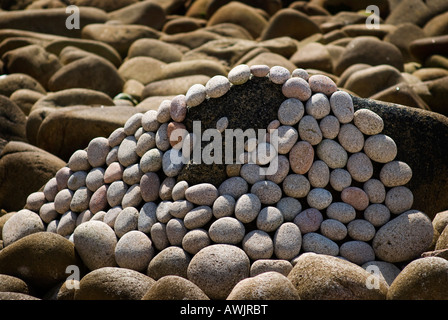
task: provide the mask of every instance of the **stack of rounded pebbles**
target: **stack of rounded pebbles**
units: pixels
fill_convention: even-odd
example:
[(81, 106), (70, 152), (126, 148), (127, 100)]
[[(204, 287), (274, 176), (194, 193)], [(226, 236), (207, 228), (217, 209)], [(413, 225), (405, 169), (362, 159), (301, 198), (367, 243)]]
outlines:
[[(402, 239), (400, 245), (411, 247), (396, 250), (389, 245), (398, 238), (387, 230), (400, 216), (425, 214), (412, 209), (413, 193), (405, 186), (412, 177), (411, 168), (404, 162), (396, 160), (397, 146), (389, 136), (382, 134), (384, 124), (380, 116), (367, 109), (354, 110), (351, 96), (338, 88), (329, 77), (322, 75), (309, 76), (304, 69), (296, 69), (291, 73), (283, 67), (254, 66), (240, 65), (231, 70), (227, 77), (215, 76), (205, 85), (193, 85), (186, 94), (162, 102), (158, 109), (136, 114), (107, 138), (101, 137), (93, 139), (85, 150), (77, 150), (69, 160), (67, 167), (62, 168), (40, 191), (29, 195), (25, 209), (17, 212), (16, 217), (26, 216), (23, 229), (57, 233), (72, 240), (85, 265), (91, 270), (107, 266), (117, 266), (150, 273), (152, 262), (179, 264), (179, 259), (156, 259), (168, 251), (171, 256), (187, 256), (189, 278), (199, 284), (192, 269), (197, 256), (219, 254), (220, 250), (206, 251), (208, 246), (224, 245), (236, 260), (243, 253), (254, 269), (262, 262), (267, 270), (283, 264), (287, 269), (302, 252), (313, 252), (342, 257), (359, 265), (375, 260), (395, 262), (413, 258), (428, 246), (412, 239)], [(176, 180), (183, 165), (170, 162), (182, 153), (177, 146), (191, 142), (192, 134), (170, 141), (170, 134), (176, 129), (185, 127), (183, 122), (189, 109), (197, 106), (207, 99), (220, 98), (235, 86), (243, 85), (254, 77), (268, 77), (273, 84), (282, 86), (285, 101), (278, 107), (278, 117), (269, 124), (268, 131), (278, 130), (278, 147), (267, 142), (246, 144), (245, 160), (267, 148), (277, 148), (278, 171), (265, 176), (259, 168), (268, 166), (274, 157), (259, 157), (257, 163), (227, 164), (227, 179), (217, 187), (209, 183), (192, 184)], [(4, 226), (3, 236), (5, 247), (24, 235), (19, 232), (8, 233), (8, 222)], [(228, 127), (228, 119), (222, 117), (215, 126), (221, 133)], [(177, 266), (166, 265), (164, 270), (175, 270)]]

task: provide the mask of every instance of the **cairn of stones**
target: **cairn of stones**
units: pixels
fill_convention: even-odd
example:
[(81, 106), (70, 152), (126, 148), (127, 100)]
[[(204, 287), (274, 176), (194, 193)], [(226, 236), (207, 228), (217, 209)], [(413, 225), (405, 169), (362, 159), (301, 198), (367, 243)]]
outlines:
[[(191, 258), (190, 264), (196, 263), (194, 257), (213, 244), (227, 244), (245, 252), (253, 267), (258, 262), (292, 264), (303, 253), (311, 252), (340, 257), (359, 265), (372, 261), (401, 262), (414, 258), (428, 247), (429, 243), (410, 242), (409, 246), (394, 247), (396, 225), (402, 223), (402, 217), (425, 216), (422, 212), (412, 210), (413, 194), (406, 185), (412, 177), (412, 170), (406, 162), (396, 158), (397, 146), (393, 139), (382, 133), (385, 124), (379, 115), (367, 109), (354, 110), (351, 94), (339, 89), (331, 79), (324, 75), (310, 75), (302, 68), (291, 72), (280, 66), (269, 67), (265, 65), (238, 65), (225, 76), (214, 76), (205, 85), (195, 84), (184, 94), (162, 102), (158, 109), (136, 114), (108, 137), (98, 137), (92, 140), (85, 149), (74, 152), (67, 164), (37, 192), (30, 194), (25, 207), (7, 221), (2, 231), (5, 248), (27, 234), (42, 231), (57, 233), (72, 241), (84, 264), (91, 270), (112, 265), (145, 273), (154, 258), (168, 248), (175, 247)], [(254, 81), (266, 81), (282, 92), (284, 100), (277, 105), (262, 106), (262, 110), (273, 117), (269, 119), (264, 140), (248, 139), (241, 154), (235, 156), (235, 163), (221, 165), (224, 173), (219, 179), (213, 177), (212, 164), (201, 165), (204, 181), (200, 172), (194, 172), (194, 179), (184, 172), (188, 164), (172, 160), (190, 156), (183, 151), (200, 143), (201, 152), (209, 146), (191, 132), (191, 117), (207, 101), (220, 99)], [(214, 130), (220, 134), (234, 128), (235, 118), (222, 116), (214, 124)], [(8, 225), (21, 220), (21, 231), (8, 232)], [(278, 166), (274, 173), (267, 170), (274, 161)], [(245, 106), (241, 104), (240, 109), (243, 117)], [(175, 131), (185, 133), (173, 137)], [(276, 143), (271, 140), (275, 131)]]

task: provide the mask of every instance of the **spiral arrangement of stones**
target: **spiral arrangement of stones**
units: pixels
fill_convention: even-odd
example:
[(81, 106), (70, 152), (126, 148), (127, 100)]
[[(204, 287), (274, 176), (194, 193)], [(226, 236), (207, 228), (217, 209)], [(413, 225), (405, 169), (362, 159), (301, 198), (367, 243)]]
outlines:
[[(413, 193), (405, 186), (412, 178), (412, 170), (405, 162), (396, 160), (397, 147), (393, 139), (382, 133), (384, 124), (380, 116), (370, 110), (362, 109), (355, 112), (351, 96), (338, 88), (329, 77), (322, 75), (309, 76), (304, 69), (296, 69), (291, 73), (283, 67), (254, 66), (240, 65), (230, 71), (228, 77), (215, 76), (205, 85), (193, 85), (186, 94), (162, 102), (158, 109), (136, 114), (107, 138), (99, 137), (92, 140), (86, 149), (76, 151), (65, 166), (40, 191), (29, 195), (25, 208), (16, 214), (34, 223), (32, 228), (57, 233), (72, 240), (83, 261), (89, 269), (115, 265), (144, 272), (154, 257), (166, 249), (174, 246), (191, 256), (213, 244), (228, 244), (242, 248), (252, 263), (260, 259), (285, 260), (291, 263), (303, 252), (313, 252), (342, 257), (359, 265), (369, 261), (386, 259), (387, 254), (374, 250), (378, 230), (395, 216), (412, 209)], [(265, 158), (256, 163), (229, 164), (226, 169), (227, 179), (218, 186), (208, 183), (190, 184), (177, 178), (183, 164), (171, 163), (170, 152), (178, 152), (178, 142), (189, 143), (190, 134), (172, 142), (169, 135), (177, 128), (185, 128), (183, 122), (190, 108), (194, 108), (207, 99), (216, 99), (226, 94), (235, 86), (243, 85), (254, 77), (268, 77), (271, 82), (281, 87), (286, 100), (278, 107), (278, 117), (269, 124), (267, 131), (278, 129), (277, 159), (279, 168), (275, 174), (261, 175), (259, 168), (268, 166), (273, 157)], [(247, 143), (244, 161), (261, 149), (273, 148), (268, 139), (265, 143)], [(3, 236), (5, 247), (22, 235), (4, 232)], [(216, 124), (216, 129), (222, 133), (228, 126), (228, 119), (222, 118)], [(98, 234), (97, 244), (87, 241), (89, 232)], [(102, 249), (98, 251), (98, 243), (103, 243)]]

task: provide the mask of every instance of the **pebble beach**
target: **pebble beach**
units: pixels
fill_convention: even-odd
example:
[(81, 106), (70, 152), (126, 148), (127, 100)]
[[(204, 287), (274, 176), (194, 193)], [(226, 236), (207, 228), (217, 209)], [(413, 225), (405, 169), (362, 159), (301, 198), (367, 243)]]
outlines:
[(149, 0), (95, 1), (91, 0), (2, 1), (0, 15), (0, 300), (448, 300), (448, 108), (448, 5), (447, 1), (395, 0), (374, 1), (318, 0), (305, 1)]

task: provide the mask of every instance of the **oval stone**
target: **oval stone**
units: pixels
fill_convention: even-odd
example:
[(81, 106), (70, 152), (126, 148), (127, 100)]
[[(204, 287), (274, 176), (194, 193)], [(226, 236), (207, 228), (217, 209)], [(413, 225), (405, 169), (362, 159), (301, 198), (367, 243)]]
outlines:
[(418, 257), (423, 252), (428, 249), (432, 241), (434, 232), (431, 221), (423, 212), (416, 210), (409, 210), (382, 226), (377, 232), (373, 240), (372, 244), (376, 257), (384, 261), (393, 263), (405, 261)]
[(304, 141), (298, 141), (292, 148), (289, 154), (289, 160), (292, 171), (298, 174), (305, 174), (311, 167), (313, 163), (314, 157), (314, 149), (312, 145), (308, 142)]
[(215, 186), (209, 183), (202, 183), (196, 185), (190, 186), (185, 192), (185, 198), (189, 201), (197, 205), (201, 205), (212, 206), (214, 202), (219, 196), (219, 192)]

